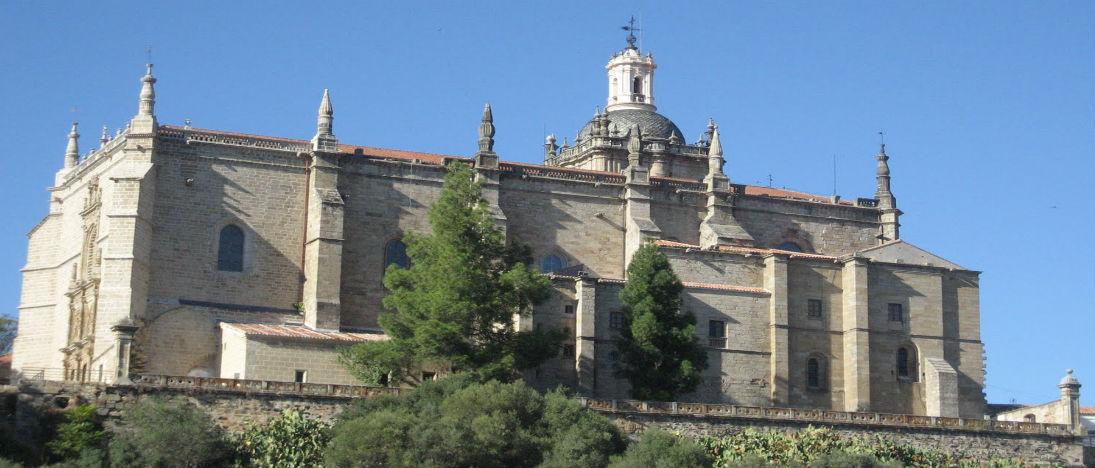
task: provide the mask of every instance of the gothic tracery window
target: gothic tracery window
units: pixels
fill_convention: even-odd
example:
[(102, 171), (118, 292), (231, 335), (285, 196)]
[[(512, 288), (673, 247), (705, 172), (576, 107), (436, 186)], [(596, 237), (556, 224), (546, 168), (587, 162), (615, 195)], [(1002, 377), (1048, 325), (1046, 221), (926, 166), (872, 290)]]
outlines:
[(219, 235), (218, 254), (218, 270), (222, 271), (237, 272), (242, 272), (243, 268), (245, 233), (239, 226), (229, 224), (222, 228)]

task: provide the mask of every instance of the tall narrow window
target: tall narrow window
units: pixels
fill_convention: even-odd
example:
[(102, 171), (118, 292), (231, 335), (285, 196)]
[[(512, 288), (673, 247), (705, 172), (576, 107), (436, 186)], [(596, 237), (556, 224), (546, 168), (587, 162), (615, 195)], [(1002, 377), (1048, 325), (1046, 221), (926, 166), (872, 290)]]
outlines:
[(307, 383), (307, 370), (295, 370), (294, 382), (299, 383)]
[(897, 350), (896, 362), (897, 374), (900, 377), (909, 377), (909, 354), (906, 348), (902, 347)]
[(903, 308), (902, 304), (898, 303), (891, 303), (887, 305), (888, 309), (889, 320), (893, 322), (904, 322), (905, 320)]
[(243, 271), (244, 241), (244, 232), (240, 227), (233, 225), (226, 225), (220, 230), (218, 249), (218, 270), (222, 271), (239, 272)]
[(807, 387), (814, 389), (821, 388), (821, 367), (818, 358), (810, 358), (807, 362)]
[(406, 252), (406, 246), (400, 239), (393, 239), (386, 244), (385, 249), (385, 268), (393, 264), (404, 269), (409, 268), (409, 259)]
[(544, 257), (541, 261), (541, 272), (546, 274), (549, 273), (556, 273), (566, 268), (566, 262), (558, 255), (551, 254)]
[(612, 330), (622, 330), (625, 326), (625, 315), (621, 312), (615, 311), (611, 311), (609, 317), (609, 328)]
[(632, 94), (643, 94), (643, 82), (642, 77), (635, 77), (633, 81), (633, 85)]
[(709, 320), (709, 347), (724, 349), (727, 346), (726, 333), (726, 322), (719, 320)]

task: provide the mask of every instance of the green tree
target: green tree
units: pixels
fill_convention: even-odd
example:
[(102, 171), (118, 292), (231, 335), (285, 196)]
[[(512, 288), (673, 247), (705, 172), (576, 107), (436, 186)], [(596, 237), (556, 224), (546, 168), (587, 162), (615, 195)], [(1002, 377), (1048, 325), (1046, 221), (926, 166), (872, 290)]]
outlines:
[(674, 435), (658, 429), (648, 429), (641, 434), (639, 440), (629, 446), (624, 454), (613, 459), (608, 468), (700, 468), (712, 466), (712, 460), (702, 446), (690, 439)]
[(225, 464), (233, 455), (223, 432), (206, 413), (191, 404), (175, 401), (168, 401), (146, 397), (127, 409), (109, 445), (109, 455), (112, 466), (188, 467), (220, 466)]
[(557, 352), (562, 333), (557, 331), (517, 331), (513, 325), (514, 314), (526, 314), (549, 294), (550, 284), (547, 278), (530, 268), (531, 258), (528, 247), (506, 244), (504, 233), (497, 228), (471, 169), (464, 163), (451, 163), (440, 196), (430, 209), (428, 217), (432, 230), (430, 234), (409, 234), (404, 238), (411, 266), (407, 270), (391, 264), (385, 273), (384, 282), (390, 293), (383, 301), (386, 311), (378, 320), (391, 340), (358, 344), (342, 354), (342, 360), (357, 377), (372, 384), (388, 373), (398, 380), (417, 367), (425, 365), (451, 366), (451, 370), (475, 372), (484, 377), (511, 380), (519, 370), (534, 367)]
[(318, 420), (309, 418), (306, 413), (294, 410), (286, 410), (277, 417), (273, 418), (265, 423), (248, 426), (236, 441), (237, 449), (249, 466), (264, 468), (270, 467), (291, 468), (302, 468), (322, 465), (324, 450), (329, 440), (329, 426)]
[(96, 415), (96, 409), (94, 405), (87, 404), (73, 407), (64, 413), (64, 422), (58, 426), (54, 437), (46, 446), (54, 460), (66, 460), (78, 458), (86, 450), (100, 449), (104, 441), (105, 433)]
[(18, 321), (12, 318), (5, 316), (0, 316), (0, 355), (1, 355), (11, 352), (13, 343), (17, 333), (17, 329)]
[(617, 344), (615, 369), (618, 376), (627, 379), (631, 386), (631, 395), (637, 399), (668, 401), (680, 394), (694, 390), (701, 381), (701, 374), (707, 364), (707, 352), (699, 343), (695, 333), (695, 317), (681, 310), (681, 294), (683, 285), (672, 269), (667, 258), (651, 243), (646, 243), (636, 251), (627, 270), (628, 279), (620, 295), (627, 324), (621, 332)]

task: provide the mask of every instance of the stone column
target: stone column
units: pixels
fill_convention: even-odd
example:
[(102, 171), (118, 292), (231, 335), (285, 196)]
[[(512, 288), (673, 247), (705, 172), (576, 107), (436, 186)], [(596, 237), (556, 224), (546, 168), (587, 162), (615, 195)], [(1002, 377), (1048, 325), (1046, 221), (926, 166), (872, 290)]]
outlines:
[(116, 346), (118, 350), (117, 356), (118, 358), (114, 381), (115, 384), (128, 384), (132, 383), (129, 376), (133, 338), (138, 328), (129, 321), (124, 321), (116, 324), (110, 329), (115, 333), (116, 342)]
[(842, 274), (843, 372), (843, 380), (845, 400), (844, 411), (869, 411), (871, 407), (870, 400), (870, 387), (868, 283), (868, 264), (865, 259), (853, 257), (845, 261)]
[(584, 276), (577, 281), (576, 288), (578, 302), (575, 313), (575, 366), (577, 374), (578, 390), (580, 395), (591, 397), (595, 396), (596, 388), (595, 348), (596, 331), (595, 327), (596, 317), (596, 304), (597, 284), (596, 279)]
[(788, 287), (787, 260), (785, 256), (771, 255), (765, 258), (764, 281), (764, 288), (770, 292), (769, 305), (770, 345), (770, 372), (771, 390), (770, 397), (772, 406), (787, 406), (789, 402), (789, 382), (790, 376), (788, 326)]
[(338, 330), (340, 326), (340, 304), (344, 203), (337, 188), (340, 174), (339, 156), (333, 153), (313, 152), (309, 173), (303, 272), (305, 277), (302, 301), (304, 305), (304, 324), (310, 328), (325, 330)]

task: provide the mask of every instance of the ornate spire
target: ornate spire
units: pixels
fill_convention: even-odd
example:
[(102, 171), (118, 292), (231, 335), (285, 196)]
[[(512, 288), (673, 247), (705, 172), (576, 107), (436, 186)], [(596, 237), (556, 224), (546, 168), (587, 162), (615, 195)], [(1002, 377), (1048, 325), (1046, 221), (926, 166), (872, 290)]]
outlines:
[(80, 135), (77, 130), (78, 123), (73, 121), (69, 135), (65, 153), (64, 168), (68, 169), (76, 166), (78, 162), (79, 158), (78, 139)]
[(333, 135), (333, 107), (330, 100), (329, 89), (325, 88), (318, 111), (317, 122), (317, 135)]
[(876, 156), (877, 162), (876, 179), (877, 183), (876, 194), (876, 198), (882, 199), (886, 195), (890, 194), (890, 170), (888, 164), (889, 158), (885, 151), (885, 144), (881, 142), (879, 152)]
[(545, 151), (545, 161), (549, 163), (553, 163), (555, 158), (557, 157), (558, 147), (556, 143), (556, 138), (554, 134), (550, 134), (546, 136), (544, 145)]
[(131, 120), (130, 131), (140, 134), (149, 134), (154, 132), (157, 125), (154, 112), (155, 102), (155, 96), (154, 85), (157, 81), (152, 72), (153, 64), (147, 63), (146, 74), (141, 78), (142, 84), (139, 100), (139, 107), (137, 115)]
[(628, 25), (621, 27), (622, 30), (628, 31), (628, 34), (626, 38), (628, 45), (626, 49), (633, 50), (638, 50), (636, 43), (637, 39), (633, 32), (641, 30), (635, 26), (635, 19), (633, 15), (632, 15), (629, 21)]
[(338, 147), (338, 142), (336, 137), (333, 133), (333, 108), (329, 94), (329, 90), (325, 88), (322, 96), (320, 105), (317, 114), (317, 126), (316, 133), (312, 140), (314, 151), (336, 152)]
[(628, 157), (630, 166), (639, 166), (641, 160), (642, 138), (640, 129), (637, 125), (631, 128), (627, 149), (629, 153)]
[(140, 94), (139, 115), (154, 116), (155, 95), (154, 85), (157, 81), (152, 72), (153, 64), (149, 63), (147, 65), (146, 73), (142, 78), (142, 89)]
[(708, 151), (708, 159), (709, 167), (708, 171), (709, 175), (722, 174), (724, 162), (723, 153), (717, 125), (714, 125), (712, 119), (711, 130), (711, 139)]
[(481, 123), (479, 127), (479, 153), (493, 153), (495, 129), (493, 122), (492, 110), (490, 104), (486, 103), (484, 107)]

